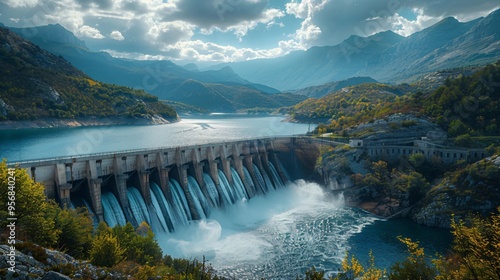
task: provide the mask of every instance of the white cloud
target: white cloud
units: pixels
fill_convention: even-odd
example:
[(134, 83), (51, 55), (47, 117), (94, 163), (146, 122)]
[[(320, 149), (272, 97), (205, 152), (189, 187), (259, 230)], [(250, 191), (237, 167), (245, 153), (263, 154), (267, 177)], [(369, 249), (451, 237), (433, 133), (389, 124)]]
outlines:
[(241, 39), (243, 37), (247, 34), (249, 30), (256, 28), (260, 24), (268, 25), (273, 24), (276, 18), (282, 18), (285, 14), (281, 10), (275, 9), (269, 9), (262, 12), (262, 17), (254, 20), (242, 22), (240, 24), (227, 28), (227, 30), (232, 31), (237, 37)]
[[(313, 46), (332, 45), (337, 44), (351, 35), (367, 36), (380, 31), (391, 30), (406, 36), (423, 29), (448, 16), (454, 16), (461, 21), (473, 19), (486, 14), (500, 7), (499, 0), (427, 0), (423, 1), (407, 0), (293, 0), (280, 7), (270, 5), (271, 0), (169, 0), (165, 2), (160, 0), (0, 0), (0, 21), (7, 22), (16, 27), (25, 27), (58, 23), (85, 40), (88, 46), (96, 51), (106, 49), (117, 55), (126, 55), (144, 59), (159, 57), (175, 59), (230, 61), (279, 56), (294, 50), (302, 50)], [(274, 40), (276, 46), (265, 50), (242, 47), (254, 44), (245, 41), (247, 37), (251, 38), (262, 37), (268, 43)], [(227, 34), (219, 37), (220, 33), (233, 34), (242, 44), (226, 45)], [(404, 11), (415, 11), (416, 19), (404, 18)], [(197, 35), (203, 35), (204, 41), (197, 40)], [(284, 32), (276, 31), (275, 26), (280, 26)], [(211, 43), (212, 37), (217, 43)]]
[(179, 21), (175, 21), (173, 22), (162, 22), (158, 24), (153, 25), (147, 34), (153, 40), (158, 44), (164, 47), (168, 45), (174, 44), (180, 41), (190, 39), (194, 34), (193, 30), (194, 26), (185, 22)]
[(110, 38), (114, 40), (121, 41), (123, 41), (125, 39), (121, 32), (116, 30), (112, 31), (109, 35)]
[(76, 31), (76, 35), (80, 37), (86, 37), (96, 39), (103, 39), (105, 38), (100, 32), (98, 29), (91, 27), (87, 25), (83, 25)]
[(302, 23), (300, 28), (295, 31), (295, 34), (292, 35), (296, 41), (295, 45), (301, 49), (305, 49), (311, 46), (314, 41), (319, 37), (322, 32), (321, 28), (317, 25), (314, 24), (313, 20), (316, 13), (324, 9), (324, 7), (331, 1), (327, 0), (303, 0), (299, 2), (291, 2), (286, 4), (286, 12), (291, 15), (293, 15), (297, 18), (303, 19)]
[(34, 7), (38, 5), (39, 4), (39, 0), (2, 0), (4, 1), (0, 1), (1, 2), (3, 2), (11, 7), (15, 8)]
[(190, 40), (186, 41), (180, 41), (175, 44), (166, 46), (161, 54), (155, 55), (133, 52), (119, 52), (112, 50), (105, 50), (115, 57), (143, 59), (147, 60), (154, 59), (185, 60), (194, 61), (192, 60), (203, 61), (217, 61), (222, 62), (239, 61), (260, 58), (268, 58), (280, 56), (285, 54), (284, 52), (292, 48), (284, 43), (280, 47), (264, 50), (257, 50), (250, 48), (239, 48), (229, 45), (221, 45), (209, 42), (205, 42), (200, 40)]
[[(471, 20), (483, 16), (496, 9), (500, 8), (500, 2), (496, 0), (473, 1), (467, 0), (427, 0), (423, 1), (403, 0), (388, 1), (384, 0), (293, 0), (285, 5), (287, 14), (292, 15), (301, 21), (301, 25), (291, 36), (300, 47), (307, 48), (313, 46), (334, 45), (339, 43), (351, 35), (368, 36), (381, 31), (391, 30), (405, 36), (409, 35), (428, 27), (449, 16), (454, 16), (460, 20)], [(408, 19), (399, 14), (401, 10), (413, 10), (416, 15), (415, 19)]]
[(331, 0), (303, 0), (299, 2), (291, 2), (286, 4), (286, 12), (293, 15), (298, 18), (305, 19), (312, 18), (316, 12), (321, 11)]
[(311, 19), (307, 19), (302, 22), (301, 28), (296, 31), (295, 37), (299, 42), (301, 45), (306, 46), (309, 42), (314, 40), (318, 38), (321, 33), (321, 29), (317, 26), (313, 24)]
[(442, 19), (441, 17), (432, 17), (424, 15), (423, 9), (414, 9), (414, 13), (417, 15), (415, 20), (409, 20), (402, 16), (397, 13), (394, 14), (394, 16), (388, 18), (387, 21), (392, 25), (392, 29), (394, 32), (406, 37), (427, 27), (436, 23)]

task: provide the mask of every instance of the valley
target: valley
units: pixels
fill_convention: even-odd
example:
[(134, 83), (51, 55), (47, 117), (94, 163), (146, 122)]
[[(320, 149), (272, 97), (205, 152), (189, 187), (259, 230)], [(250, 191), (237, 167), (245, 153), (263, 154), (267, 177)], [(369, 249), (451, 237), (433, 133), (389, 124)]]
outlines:
[(382, 1), (246, 1), (192, 2), (58, 1), (0, 1), (0, 205), (0, 263), (0, 278), (5, 279), (336, 279), (500, 279), (498, 259), (500, 195), (500, 5), (494, 1), (475, 3), (444, 1), (401, 2), (392, 6)]

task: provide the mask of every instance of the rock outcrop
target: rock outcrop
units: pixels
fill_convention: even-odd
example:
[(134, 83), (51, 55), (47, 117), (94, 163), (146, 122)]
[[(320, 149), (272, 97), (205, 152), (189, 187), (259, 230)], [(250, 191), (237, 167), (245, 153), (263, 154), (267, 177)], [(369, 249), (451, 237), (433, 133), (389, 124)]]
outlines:
[[(109, 274), (106, 269), (93, 266), (87, 261), (78, 260), (67, 254), (54, 250), (44, 248), (47, 258), (41, 260), (39, 255), (36, 260), (31, 252), (25, 253), (15, 250), (15, 267), (12, 269), (8, 262), (9, 258), (7, 254), (11, 251), (7, 245), (0, 245), (0, 279), (11, 280), (26, 280), (30, 279), (53, 280), (80, 279), (97, 279), (101, 276), (105, 276)], [(126, 276), (119, 275), (115, 275), (117, 279), (126, 279)], [(23, 241), (16, 241), (16, 244), (21, 244)]]
[(411, 214), (411, 218), (418, 223), (424, 225), (433, 227), (450, 228), (452, 215), (457, 219), (464, 218), (469, 214), (487, 215), (500, 206), (500, 155), (495, 155), (470, 165), (463, 169), (454, 172), (445, 178), (430, 191), (425, 199), (421, 201)]

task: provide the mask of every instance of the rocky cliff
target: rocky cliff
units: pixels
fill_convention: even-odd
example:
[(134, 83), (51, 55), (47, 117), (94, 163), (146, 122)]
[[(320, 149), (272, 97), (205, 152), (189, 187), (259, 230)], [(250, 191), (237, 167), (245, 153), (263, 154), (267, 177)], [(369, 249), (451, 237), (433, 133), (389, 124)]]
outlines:
[(469, 214), (477, 214), (485, 216), (493, 212), (500, 204), (500, 155), (492, 156), (451, 173), (444, 177), (441, 182), (435, 185), (411, 213), (411, 218), (418, 223), (428, 226), (449, 228), (451, 222), (452, 214), (457, 218), (463, 218)]
[(16, 247), (24, 249), (15, 250), (15, 266), (9, 265), (11, 251), (7, 245), (0, 245), (0, 279), (13, 280), (37, 279), (46, 280), (92, 279), (99, 279), (109, 275), (112, 279), (127, 279), (127, 276), (121, 275), (110, 275), (106, 269), (93, 266), (89, 262), (77, 260), (70, 256), (61, 252), (40, 247), (30, 243), (24, 243), (20, 241), (16, 241)]

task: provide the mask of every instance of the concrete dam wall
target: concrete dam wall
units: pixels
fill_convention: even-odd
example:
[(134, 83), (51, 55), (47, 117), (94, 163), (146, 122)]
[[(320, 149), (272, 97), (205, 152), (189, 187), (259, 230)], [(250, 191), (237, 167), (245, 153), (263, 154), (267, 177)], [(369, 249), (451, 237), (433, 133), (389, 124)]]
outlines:
[(206, 217), (213, 208), (223, 207), (242, 199), (250, 199), (257, 195), (263, 195), (271, 189), (281, 188), (289, 180), (311, 177), (316, 159), (319, 154), (319, 147), (325, 143), (306, 137), (277, 137), (178, 147), (136, 150), (37, 160), (11, 164), (24, 168), (35, 181), (43, 184), (48, 198), (54, 199), (64, 207), (84, 206), (90, 210), (96, 221), (106, 221), (109, 225), (122, 224), (127, 220), (136, 226), (145, 221), (165, 231), (174, 229), (177, 224)]

